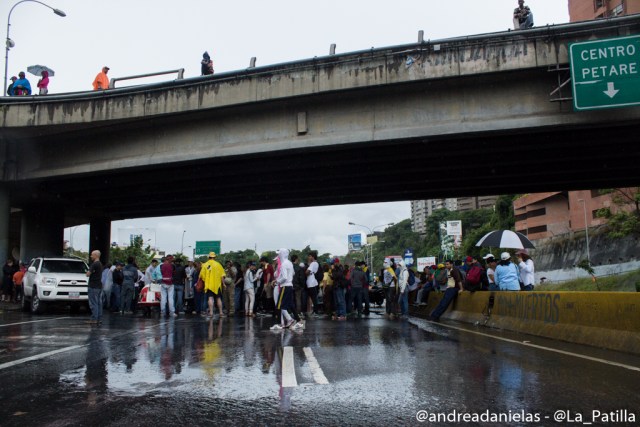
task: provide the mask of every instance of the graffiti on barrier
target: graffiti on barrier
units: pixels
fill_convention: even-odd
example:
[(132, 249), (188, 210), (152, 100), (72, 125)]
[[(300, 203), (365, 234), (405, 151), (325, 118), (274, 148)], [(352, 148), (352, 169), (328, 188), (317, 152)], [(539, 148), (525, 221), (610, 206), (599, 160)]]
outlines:
[(497, 314), (517, 318), (523, 320), (527, 320), (542, 321), (546, 323), (554, 324), (558, 323), (560, 312), (559, 308), (561, 297), (559, 294), (553, 294), (534, 292), (517, 292), (515, 293), (500, 293), (497, 299), (497, 304), (494, 312)]

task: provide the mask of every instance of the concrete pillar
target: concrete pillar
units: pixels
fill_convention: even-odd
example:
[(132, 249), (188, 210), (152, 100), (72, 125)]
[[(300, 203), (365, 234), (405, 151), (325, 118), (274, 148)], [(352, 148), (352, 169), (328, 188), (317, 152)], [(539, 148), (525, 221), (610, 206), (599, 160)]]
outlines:
[(20, 253), (21, 260), (27, 263), (33, 258), (39, 256), (58, 257), (63, 255), (64, 221), (64, 210), (60, 207), (47, 206), (45, 209), (43, 206), (30, 206), (23, 209), (21, 228)]
[(11, 212), (8, 191), (4, 188), (0, 186), (0, 260), (4, 266), (4, 262), (11, 253), (9, 234), (10, 226), (10, 216)]
[(109, 258), (111, 230), (111, 222), (109, 218), (103, 218), (92, 218), (90, 222), (90, 231), (89, 236), (90, 240), (89, 245), (89, 254), (94, 250), (99, 250), (101, 253), (101, 262), (105, 265)]

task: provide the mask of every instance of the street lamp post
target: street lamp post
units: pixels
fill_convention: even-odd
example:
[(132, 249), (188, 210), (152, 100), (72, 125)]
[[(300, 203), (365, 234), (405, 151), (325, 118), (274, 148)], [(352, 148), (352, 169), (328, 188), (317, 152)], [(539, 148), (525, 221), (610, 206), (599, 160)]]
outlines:
[(22, 3), (27, 2), (34, 2), (42, 5), (50, 9), (57, 15), (61, 17), (65, 17), (67, 15), (62, 10), (52, 7), (40, 1), (36, 0), (21, 0), (13, 5), (8, 15), (7, 24), (7, 28), (5, 46), (6, 50), (5, 55), (5, 64), (4, 83), (4, 87), (3, 96), (7, 94), (8, 71), (8, 62), (9, 50), (16, 45), (10, 38), (10, 21), (11, 15), (15, 7)]
[(582, 202), (583, 206), (584, 217), (585, 227), (586, 242), (587, 260), (588, 264), (591, 266), (590, 261), (589, 236), (587, 218), (586, 201), (583, 199), (578, 199), (578, 202)]
[[(375, 228), (384, 227), (395, 225), (394, 224), (393, 222), (385, 224), (378, 225), (374, 227), (371, 228), (367, 226), (350, 222), (349, 221), (349, 225), (357, 226), (362, 227), (368, 230), (371, 236), (372, 234), (373, 236)], [(369, 268), (373, 268), (373, 244), (369, 245), (368, 244), (370, 253), (369, 256)]]
[(184, 246), (184, 236), (186, 232), (186, 230), (183, 230), (182, 237), (181, 245), (181, 249), (180, 253), (183, 254)]

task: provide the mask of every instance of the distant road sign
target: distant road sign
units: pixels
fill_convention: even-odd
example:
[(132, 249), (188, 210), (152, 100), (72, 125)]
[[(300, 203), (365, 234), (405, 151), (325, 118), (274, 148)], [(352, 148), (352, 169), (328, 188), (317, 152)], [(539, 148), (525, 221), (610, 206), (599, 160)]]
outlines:
[(216, 255), (220, 254), (221, 248), (221, 241), (196, 241), (195, 256), (207, 255), (211, 252), (215, 252)]
[(569, 45), (570, 55), (574, 107), (576, 111), (640, 105), (640, 36), (630, 36), (617, 38), (575, 43)]

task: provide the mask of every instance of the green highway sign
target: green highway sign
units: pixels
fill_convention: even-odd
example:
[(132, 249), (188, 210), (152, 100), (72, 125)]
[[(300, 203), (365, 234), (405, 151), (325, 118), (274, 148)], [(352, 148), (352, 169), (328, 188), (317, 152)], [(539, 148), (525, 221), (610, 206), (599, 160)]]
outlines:
[(221, 241), (196, 241), (195, 256), (207, 255), (211, 252), (215, 252), (219, 256), (221, 249)]
[(577, 111), (640, 105), (640, 36), (630, 36), (617, 38), (575, 43), (569, 45), (574, 107)]

